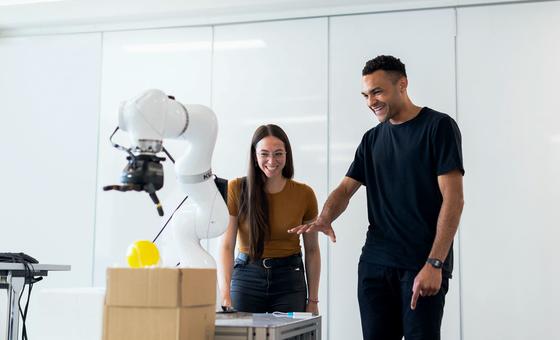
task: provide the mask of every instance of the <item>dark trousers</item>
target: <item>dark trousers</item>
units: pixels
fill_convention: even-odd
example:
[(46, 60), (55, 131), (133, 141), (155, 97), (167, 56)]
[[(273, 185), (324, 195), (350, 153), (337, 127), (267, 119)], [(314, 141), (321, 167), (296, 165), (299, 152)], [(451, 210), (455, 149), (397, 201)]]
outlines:
[(307, 292), (303, 263), (301, 254), (280, 258), (268, 259), (251, 262), (246, 254), (242, 253), (235, 259), (230, 291), (233, 307), (238, 311), (254, 313), (278, 312), (301, 312), (305, 311)]
[(358, 271), (358, 296), (362, 326), (363, 340), (401, 340), (404, 334), (405, 340), (439, 340), (441, 323), (445, 301), (445, 296), (448, 290), (448, 279), (443, 277), (440, 291), (434, 296), (425, 297), (419, 296), (415, 310), (411, 310), (410, 306), (413, 283), (417, 272), (378, 265), (360, 261)]

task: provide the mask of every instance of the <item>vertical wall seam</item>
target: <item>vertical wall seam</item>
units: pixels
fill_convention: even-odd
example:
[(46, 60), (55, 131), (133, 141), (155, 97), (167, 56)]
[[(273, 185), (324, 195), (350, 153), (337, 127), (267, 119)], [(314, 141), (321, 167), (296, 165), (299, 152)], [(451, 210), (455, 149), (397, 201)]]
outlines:
[[(211, 32), (210, 59), (210, 85), (209, 83), (210, 102), (209, 104), (211, 109), (215, 112), (213, 106), (213, 83), (214, 77), (213, 79), (214, 73), (214, 47), (215, 25), (213, 25), (209, 28), (211, 28)], [(211, 242), (210, 238), (206, 238), (206, 248), (209, 253), (211, 252), (210, 246)], [(217, 247), (219, 248), (219, 240), (218, 243)], [(219, 130), (219, 125), (218, 128)]]
[(96, 242), (97, 222), (97, 207), (98, 195), (99, 173), (100, 171), (99, 166), (100, 150), (101, 120), (102, 98), (103, 70), (103, 61), (104, 39), (105, 32), (100, 32), (100, 45), (99, 58), (100, 62), (98, 86), (98, 103), (97, 126), (96, 167), (94, 197), (93, 222), (93, 228), (92, 233), (93, 239), (91, 253), (92, 258), (91, 261), (91, 286), (93, 287), (95, 283), (95, 266), (96, 262), (95, 257)]
[(210, 62), (211, 60), (210, 67), (210, 107), (213, 108), (213, 89), (214, 61), (214, 55), (215, 35), (215, 25), (211, 25), (211, 51)]
[[(459, 92), (458, 88), (459, 84), (458, 77), (458, 9), (456, 6), (454, 9), (454, 20), (455, 27), (454, 38), (454, 73), (455, 83), (455, 117), (458, 125), (460, 125), (459, 117)], [(459, 290), (459, 324), (460, 340), (464, 340), (463, 317), (463, 283), (462, 260), (462, 254), (461, 229), (459, 226), (458, 231), (457, 240), (459, 249), (458, 264), (459, 280), (458, 278)]]
[[(331, 89), (331, 55), (330, 51), (331, 31), (331, 18), (327, 16), (327, 70), (326, 74), (327, 78), (327, 131), (327, 158), (327, 171), (326, 175), (327, 179), (327, 188), (326, 192), (328, 197), (331, 181), (331, 140), (330, 136), (331, 126), (331, 95), (330, 97)], [(327, 325), (327, 340), (331, 339), (331, 332), (330, 328), (331, 322), (331, 294), (331, 243), (329, 239), (327, 242), (327, 291), (327, 315), (326, 319)]]

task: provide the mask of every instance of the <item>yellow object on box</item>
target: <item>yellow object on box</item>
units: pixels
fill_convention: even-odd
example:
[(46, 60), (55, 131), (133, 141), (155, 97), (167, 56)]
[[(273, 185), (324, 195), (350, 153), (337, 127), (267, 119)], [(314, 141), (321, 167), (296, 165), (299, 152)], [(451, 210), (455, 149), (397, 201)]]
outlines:
[(160, 259), (159, 252), (156, 246), (153, 242), (146, 240), (139, 240), (130, 245), (127, 250), (127, 261), (130, 267), (135, 268), (140, 268), (145, 267), (154, 266), (158, 264)]
[(107, 273), (107, 285), (104, 310), (103, 329), (103, 340), (214, 340), (216, 291), (216, 269), (175, 268), (108, 268)]

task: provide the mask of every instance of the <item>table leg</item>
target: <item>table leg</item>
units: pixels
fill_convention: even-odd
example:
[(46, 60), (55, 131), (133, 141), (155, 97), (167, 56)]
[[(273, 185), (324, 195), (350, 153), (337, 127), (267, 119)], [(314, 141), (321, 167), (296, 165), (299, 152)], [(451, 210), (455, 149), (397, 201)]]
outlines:
[(19, 299), (25, 284), (25, 277), (13, 277), (11, 273), (9, 273), (7, 278), (8, 290), (8, 302), (7, 325), (7, 332), (6, 336), (7, 340), (18, 340), (19, 322)]

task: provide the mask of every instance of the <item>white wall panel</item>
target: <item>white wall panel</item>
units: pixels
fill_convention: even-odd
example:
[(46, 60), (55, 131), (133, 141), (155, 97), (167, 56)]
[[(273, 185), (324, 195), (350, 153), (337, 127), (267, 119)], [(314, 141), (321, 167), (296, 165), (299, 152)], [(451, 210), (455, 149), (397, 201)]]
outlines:
[(464, 132), (464, 151), (467, 174), (465, 181), (466, 204), (462, 227), (462, 254), (464, 340), (525, 339), (553, 339), (560, 319), (558, 311), (560, 268), (557, 263), (560, 253), (558, 249), (560, 211), (557, 206), (560, 201), (560, 117), (557, 104), (560, 51), (560, 2), (544, 2), (543, 3), (460, 9), (458, 13), (458, 59), (459, 119)]
[[(4, 147), (4, 159), (0, 172), (3, 182), (0, 215), (0, 251), (25, 252), (35, 257), (42, 263), (67, 264), (72, 266), (72, 271), (51, 273), (42, 281), (36, 284), (32, 296), (50, 296), (41, 292), (50, 287), (64, 288), (90, 285), (92, 278), (98, 115), (99, 82), (101, 65), (101, 34), (69, 35), (0, 39), (0, 114), (4, 120), (0, 127), (0, 142)], [(57, 306), (32, 297), (27, 324), (30, 336), (56, 330), (55, 326), (45, 321), (39, 310), (46, 309), (53, 314), (64, 312)], [(0, 291), (0, 335), (5, 335), (7, 301), (5, 290)]]
[[(454, 37), (455, 19), (453, 10), (424, 11), (336, 17), (330, 19), (330, 88), (329, 92), (330, 114), (330, 177), (329, 186), (331, 190), (341, 181), (353, 159), (355, 151), (364, 133), (378, 122), (366, 105), (361, 95), (361, 71), (366, 61), (380, 54), (396, 55), (406, 64), (409, 81), (409, 95), (417, 105), (429, 107), (455, 116)], [(329, 266), (330, 302), (329, 330), (330, 339), (361, 339), (361, 328), (357, 296), (357, 267), (368, 226), (365, 189), (361, 188), (355, 195), (346, 211), (334, 224), (338, 242), (332, 246)], [(442, 332), (443, 339), (458, 339), (460, 330), (459, 303), (459, 271), (455, 270), (447, 297)], [(454, 249), (458, 253), (457, 241)], [(455, 265), (457, 270), (458, 262), (456, 257)]]
[(105, 296), (105, 288), (80, 287), (82, 288), (49, 289), (33, 290), (32, 297), (29, 309), (29, 315), (33, 317), (28, 324), (28, 339), (53, 340), (102, 340), (103, 307)]
[[(106, 267), (115, 264), (126, 265), (126, 250), (129, 244), (138, 239), (153, 239), (164, 223), (185, 195), (178, 188), (172, 163), (168, 160), (164, 162), (165, 180), (164, 188), (157, 192), (166, 214), (163, 218), (158, 216), (154, 205), (146, 193), (128, 192), (102, 192), (102, 185), (118, 184), (120, 174), (126, 163), (126, 154), (113, 148), (107, 139), (118, 124), (118, 109), (121, 101), (129, 99), (146, 89), (155, 88), (160, 89), (185, 104), (192, 103), (210, 105), (211, 55), (212, 31), (210, 27), (202, 27), (108, 33), (104, 34), (103, 49), (103, 68), (99, 146), (98, 181), (98, 193), (96, 223), (95, 254), (95, 270), (94, 277), (96, 285), (104, 285)], [(176, 260), (176, 252), (166, 236), (171, 234), (169, 229), (158, 243), (166, 264), (174, 264)], [(186, 145), (178, 141), (165, 141), (164, 145), (176, 159), (181, 155)], [(123, 132), (118, 132), (114, 140), (120, 144), (129, 145), (128, 136)]]
[(0, 112), (4, 121), (0, 126), (0, 142), (4, 147), (4, 161), (0, 173), (3, 183), (0, 214), (1, 228), (0, 251), (23, 251), (35, 257), (42, 263), (72, 264), (72, 272), (54, 274), (39, 285), (45, 287), (69, 287), (77, 285), (87, 285), (91, 284), (92, 246), (94, 222), (99, 84), (101, 35), (97, 34), (70, 35), (0, 39)]
[[(221, 124), (216, 150), (215, 165), (216, 173), (224, 177), (231, 178), (244, 176), (247, 171), (250, 144), (253, 133), (260, 124), (276, 123), (285, 130), (292, 144), (296, 180), (307, 183), (314, 189), (321, 207), (326, 195), (327, 183), (327, 34), (327, 19), (311, 19), (237, 25), (219, 26), (215, 28), (213, 87), (213, 107)], [(326, 239), (321, 237), (324, 272), (320, 289), (321, 311), (326, 316)], [(213, 241), (213, 249), (217, 248), (217, 241)]]

